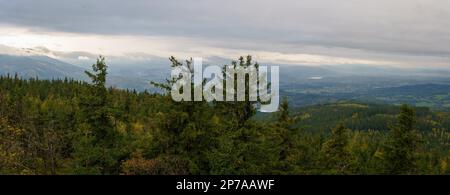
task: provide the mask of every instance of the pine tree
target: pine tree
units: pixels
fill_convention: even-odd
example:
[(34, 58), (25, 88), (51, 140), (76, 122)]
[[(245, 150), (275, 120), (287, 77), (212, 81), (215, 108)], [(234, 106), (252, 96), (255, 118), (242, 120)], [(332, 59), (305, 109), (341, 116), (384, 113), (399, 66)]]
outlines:
[(81, 101), (82, 119), (85, 123), (81, 128), (77, 138), (78, 142), (75, 148), (79, 163), (81, 168), (78, 172), (82, 173), (94, 173), (109, 174), (118, 173), (119, 169), (119, 165), (117, 160), (118, 156), (118, 144), (120, 144), (120, 138), (118, 133), (115, 129), (111, 120), (112, 115), (111, 110), (108, 106), (108, 92), (106, 85), (107, 66), (104, 57), (100, 56), (96, 63), (92, 65), (93, 73), (86, 71), (85, 73), (91, 78), (92, 82), (87, 92), (83, 97)]
[(295, 137), (294, 138), (295, 132), (294, 134), (294, 129), (291, 127), (294, 121), (293, 120), (290, 116), (289, 109), (288, 101), (285, 99), (281, 102), (280, 109), (278, 116), (278, 121), (277, 125), (279, 130), (279, 132), (281, 139), (281, 143), (280, 160), (282, 161), (286, 161), (293, 152), (292, 151), (294, 147)]
[(287, 128), (295, 122), (291, 116), (290, 117), (289, 104), (287, 99), (283, 99), (283, 100), (280, 105), (280, 109), (278, 113), (278, 125), (283, 127), (286, 128)]
[(412, 174), (415, 172), (416, 164), (416, 152), (418, 145), (418, 137), (415, 128), (416, 123), (415, 112), (413, 109), (406, 105), (401, 105), (401, 111), (397, 119), (399, 123), (391, 128), (389, 140), (385, 148), (385, 172), (388, 174)]
[(347, 130), (342, 123), (341, 123), (331, 130), (331, 137), (325, 142), (322, 149), (324, 156), (323, 162), (325, 163), (325, 167), (329, 169), (334, 173), (345, 174), (347, 168), (349, 163), (349, 152), (347, 151), (348, 139)]
[[(245, 88), (245, 101), (232, 101), (216, 102), (217, 106), (217, 109), (221, 111), (225, 115), (231, 115), (236, 129), (242, 128), (249, 119), (253, 117), (256, 113), (256, 106), (262, 102), (260, 101), (251, 101), (250, 98), (250, 76), (251, 75), (247, 74), (244, 79)], [(259, 71), (259, 64), (252, 61), (252, 56), (249, 55), (244, 58), (243, 56), (239, 57), (238, 61), (232, 61), (230, 67), (235, 69), (239, 71), (239, 68), (253, 68)], [(237, 87), (238, 79), (238, 74), (237, 72), (233, 74), (226, 71), (224, 66), (223, 73), (225, 79), (223, 84), (224, 88), (224, 97), (232, 94), (226, 91), (227, 85), (231, 85), (226, 81), (234, 78), (234, 86), (232, 86), (234, 92), (238, 91), (238, 85)], [(238, 95), (235, 93), (233, 99), (237, 100)]]

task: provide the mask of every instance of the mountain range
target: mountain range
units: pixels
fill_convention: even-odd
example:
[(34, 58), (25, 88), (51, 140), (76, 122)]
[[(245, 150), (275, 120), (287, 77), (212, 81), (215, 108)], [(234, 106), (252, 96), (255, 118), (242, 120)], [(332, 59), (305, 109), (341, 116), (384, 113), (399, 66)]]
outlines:
[(84, 80), (87, 78), (84, 73), (84, 69), (80, 67), (75, 66), (71, 64), (60, 61), (46, 56), (24, 56), (4, 55), (0, 55), (0, 75), (11, 74), (17, 74), (21, 77), (26, 78), (37, 77), (43, 79), (49, 79), (66, 78), (64, 77), (72, 78), (80, 80)]

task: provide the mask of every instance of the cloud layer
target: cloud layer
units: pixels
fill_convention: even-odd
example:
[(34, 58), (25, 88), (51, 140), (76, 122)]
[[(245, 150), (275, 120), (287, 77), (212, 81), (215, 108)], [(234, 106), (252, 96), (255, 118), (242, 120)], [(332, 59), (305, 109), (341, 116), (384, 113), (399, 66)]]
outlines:
[[(322, 63), (386, 63), (404, 65), (410, 64), (426, 66), (430, 65), (449, 66), (450, 48), (450, 0), (348, 0), (344, 1), (326, 0), (229, 0), (225, 1), (207, 0), (178, 0), (168, 1), (158, 0), (152, 1), (136, 0), (127, 2), (116, 0), (83, 0), (77, 1), (55, 0), (0, 0), (0, 32), (3, 28), (3, 40), (0, 44), (5, 44), (6, 28), (27, 29), (23, 34), (46, 35), (57, 32), (61, 36), (73, 36), (86, 41), (96, 39), (91, 45), (87, 45), (85, 49), (80, 46), (70, 48), (90, 52), (94, 44), (106, 47), (113, 47), (117, 44), (131, 52), (139, 52), (161, 55), (169, 53), (208, 55), (208, 51), (218, 56), (222, 52), (228, 53), (249, 52), (268, 56), (272, 59), (279, 58), (293, 58), (300, 63), (302, 59), (321, 58), (315, 61)], [(109, 45), (102, 43), (101, 39), (113, 40), (118, 39)], [(65, 44), (76, 44), (62, 41), (60, 50), (64, 50)], [(42, 45), (48, 47), (59, 49), (55, 46)], [(95, 51), (103, 53), (98, 47)], [(160, 50), (160, 54), (151, 53)], [(145, 47), (143, 43), (151, 45)]]

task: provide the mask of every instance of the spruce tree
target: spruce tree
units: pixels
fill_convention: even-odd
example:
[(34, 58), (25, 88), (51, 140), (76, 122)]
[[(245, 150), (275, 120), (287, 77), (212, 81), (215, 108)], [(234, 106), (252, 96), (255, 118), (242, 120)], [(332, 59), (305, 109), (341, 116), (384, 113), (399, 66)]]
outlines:
[(118, 173), (119, 169), (118, 154), (118, 144), (120, 144), (120, 140), (119, 135), (115, 129), (111, 119), (112, 115), (111, 110), (108, 105), (108, 92), (106, 85), (107, 66), (104, 57), (100, 56), (96, 63), (92, 65), (93, 73), (86, 71), (85, 72), (91, 80), (92, 82), (87, 92), (81, 100), (80, 105), (82, 113), (82, 119), (84, 122), (78, 134), (75, 154), (81, 165), (81, 169), (77, 172), (84, 173), (92, 173), (109, 174)]
[(415, 112), (413, 109), (406, 105), (401, 105), (401, 111), (397, 118), (398, 122), (395, 126), (391, 127), (389, 140), (385, 148), (385, 172), (388, 174), (412, 174), (415, 172), (416, 162), (416, 152), (418, 145), (418, 137), (415, 128), (416, 123)]
[(294, 146), (293, 134), (293, 130), (291, 127), (293, 123), (292, 119), (289, 115), (289, 107), (288, 103), (286, 99), (284, 99), (280, 105), (280, 109), (278, 114), (278, 118), (277, 127), (278, 125), (279, 132), (281, 139), (281, 143), (280, 160), (283, 161), (287, 159), (291, 152)]
[(277, 114), (277, 120), (276, 127), (279, 138), (280, 136), (279, 157), (279, 164), (281, 168), (282, 173), (292, 173), (292, 171), (299, 158), (298, 152), (300, 148), (298, 148), (297, 139), (299, 139), (299, 133), (298, 129), (293, 127), (295, 121), (290, 115), (289, 109), (289, 105), (287, 99), (283, 99), (282, 103), (281, 101), (279, 112)]
[(332, 174), (333, 173), (345, 174), (346, 169), (348, 168), (349, 156), (349, 152), (347, 151), (348, 139), (347, 130), (342, 123), (341, 123), (331, 130), (331, 136), (328, 141), (325, 142), (322, 149), (323, 150), (325, 167), (331, 170)]

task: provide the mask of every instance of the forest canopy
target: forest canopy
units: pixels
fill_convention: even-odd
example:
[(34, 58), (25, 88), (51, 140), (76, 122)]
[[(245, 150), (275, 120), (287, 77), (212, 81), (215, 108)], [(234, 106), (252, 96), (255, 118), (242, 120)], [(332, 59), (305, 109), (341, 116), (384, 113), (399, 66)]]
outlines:
[[(0, 174), (124, 174), (128, 175), (179, 174), (316, 174), (450, 174), (449, 113), (423, 110), (405, 105), (400, 106), (370, 105), (351, 103), (341, 103), (329, 105), (320, 105), (308, 108), (290, 108), (287, 99), (281, 103), (279, 112), (266, 116), (258, 116), (252, 102), (174, 102), (168, 93), (159, 93), (111, 88), (106, 86), (107, 70), (105, 59), (101, 57), (86, 74), (91, 79), (90, 83), (68, 79), (43, 80), (35, 79), (26, 80), (10, 75), (0, 77)], [(256, 65), (250, 57), (242, 57), (233, 63), (240, 65)], [(167, 83), (153, 83), (163, 89), (168, 89), (170, 78)], [(172, 65), (183, 64), (172, 56)]]

